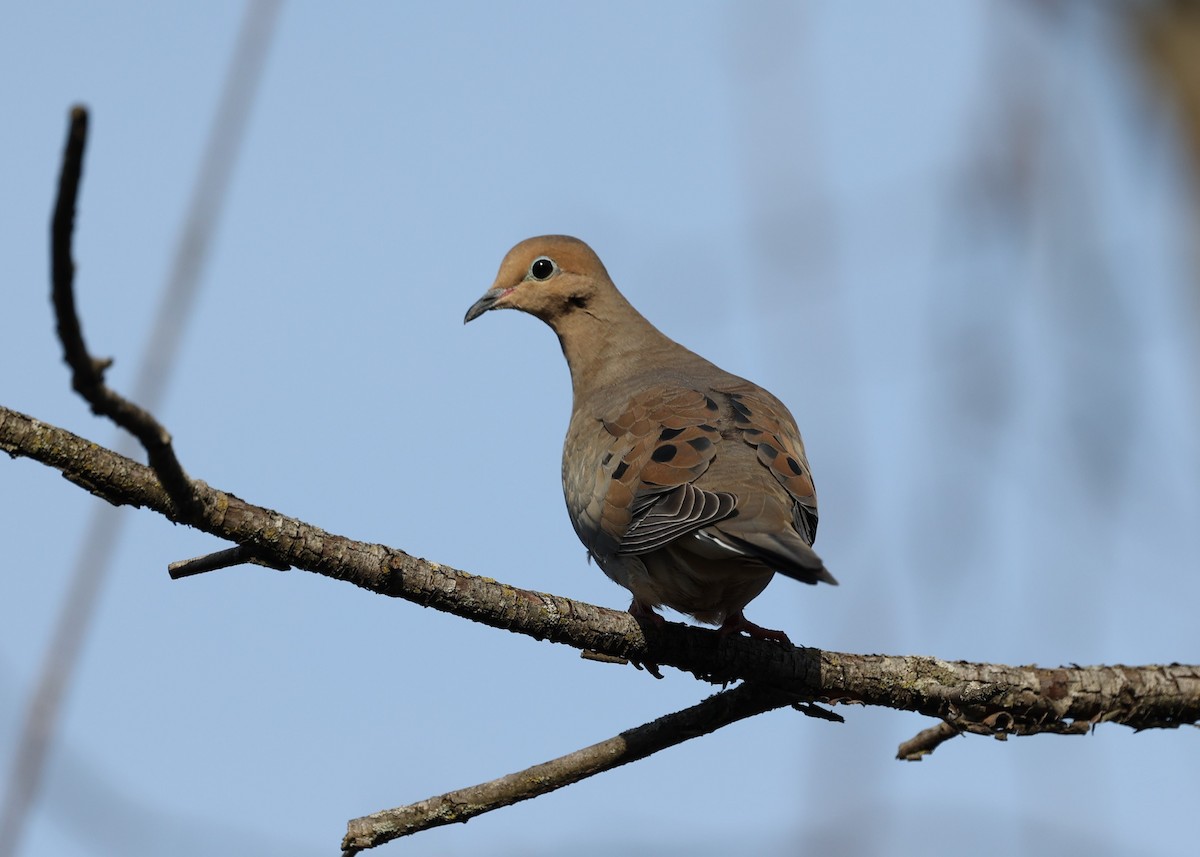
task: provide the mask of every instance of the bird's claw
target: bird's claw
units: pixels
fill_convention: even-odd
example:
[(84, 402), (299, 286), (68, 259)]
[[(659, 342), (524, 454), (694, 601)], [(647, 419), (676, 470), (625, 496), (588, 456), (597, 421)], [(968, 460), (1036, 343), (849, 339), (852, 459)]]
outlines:
[[(657, 628), (666, 625), (666, 619), (649, 606), (639, 601), (635, 598), (628, 609), (629, 614), (635, 618), (640, 624), (644, 623)], [(657, 679), (664, 678), (657, 663), (648, 660), (640, 661), (630, 658), (631, 663), (638, 669), (646, 671)]]
[(729, 636), (743, 632), (752, 638), (778, 642), (789, 646), (793, 645), (785, 632), (765, 628), (747, 620), (740, 611), (738, 613), (728, 617), (716, 631), (719, 638), (723, 639)]

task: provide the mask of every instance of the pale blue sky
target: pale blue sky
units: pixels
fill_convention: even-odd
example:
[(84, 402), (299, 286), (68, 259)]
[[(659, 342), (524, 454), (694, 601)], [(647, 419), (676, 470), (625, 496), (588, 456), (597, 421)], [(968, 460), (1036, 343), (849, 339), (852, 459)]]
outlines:
[[(1163, 106), (1140, 91), (1109, 19), (1085, 4), (1048, 24), (1019, 4), (394, 4), (285, 5), (199, 299), (161, 416), (194, 477), (324, 527), (526, 587), (620, 608), (628, 597), (587, 562), (562, 509), (558, 454), (570, 407), (567, 370), (551, 333), (533, 319), (504, 313), (460, 324), (512, 243), (534, 234), (566, 231), (592, 243), (629, 299), (669, 335), (779, 394), (800, 420), (821, 496), (820, 552), (843, 585), (813, 589), (779, 579), (749, 609), (751, 619), (821, 648), (1037, 664), (1196, 661), (1200, 580), (1192, 541), (1200, 509), (1198, 340), (1181, 162)], [(348, 818), (492, 778), (594, 742), (708, 696), (710, 688), (672, 670), (663, 681), (307, 574), (243, 567), (172, 583), (166, 563), (224, 546), (142, 511), (130, 517), (68, 707), (23, 855), (334, 854)], [(1091, 737), (953, 741), (919, 766), (893, 761), (896, 745), (931, 723), (917, 716), (849, 707), (840, 726), (777, 711), (535, 801), (380, 849), (379, 854), (998, 854), (1179, 854), (1191, 845), (1200, 784), (1194, 731), (1139, 733), (1103, 725)], [(108, 445), (116, 433), (71, 393), (48, 306), (47, 225), (69, 105), (80, 100), (93, 110), (76, 244), (79, 304), (92, 350), (117, 357), (109, 381), (127, 391), (144, 347), (241, 16), (240, 4), (49, 3), (10, 5), (0, 16), (0, 84), (5, 154), (0, 166), (0, 246), (7, 284), (0, 316), (0, 402)], [(8, 771), (22, 713), (95, 500), (37, 464), (0, 460), (0, 770)]]

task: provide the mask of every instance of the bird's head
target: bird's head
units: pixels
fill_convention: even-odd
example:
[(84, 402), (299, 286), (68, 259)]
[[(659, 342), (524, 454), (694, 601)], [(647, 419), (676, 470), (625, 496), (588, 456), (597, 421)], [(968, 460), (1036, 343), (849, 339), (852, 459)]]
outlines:
[(557, 329), (561, 320), (615, 295), (616, 291), (601, 261), (588, 245), (570, 236), (552, 235), (527, 239), (516, 245), (505, 256), (493, 285), (466, 313), (464, 323), (469, 322), (491, 309), (517, 309), (538, 317)]

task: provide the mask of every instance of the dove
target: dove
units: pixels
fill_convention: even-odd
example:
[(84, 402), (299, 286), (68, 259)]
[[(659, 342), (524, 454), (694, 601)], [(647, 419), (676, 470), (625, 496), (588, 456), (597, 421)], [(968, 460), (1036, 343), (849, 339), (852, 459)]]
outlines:
[(567, 509), (578, 537), (605, 574), (632, 594), (631, 615), (658, 625), (666, 620), (656, 611), (663, 606), (717, 627), (721, 636), (739, 633), (788, 644), (787, 634), (750, 623), (743, 612), (778, 573), (807, 584), (837, 583), (812, 548), (818, 521), (816, 494), (801, 436), (788, 409), (768, 391), (720, 368), (664, 335), (632, 306), (614, 284), (597, 254), (583, 240), (552, 234), (521, 241), (505, 255), (493, 285), (466, 311), (465, 324), (496, 308), (520, 310), (544, 321), (557, 335), (571, 374), (573, 406), (562, 454), (562, 480)]

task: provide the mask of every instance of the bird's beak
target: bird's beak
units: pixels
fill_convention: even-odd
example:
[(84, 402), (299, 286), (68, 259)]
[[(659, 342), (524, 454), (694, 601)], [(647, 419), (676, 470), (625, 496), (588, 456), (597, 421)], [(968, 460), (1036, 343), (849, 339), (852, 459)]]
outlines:
[(464, 318), (464, 324), (473, 320), (488, 311), (496, 307), (498, 301), (512, 291), (512, 288), (498, 287), (493, 288), (488, 291), (468, 309)]

